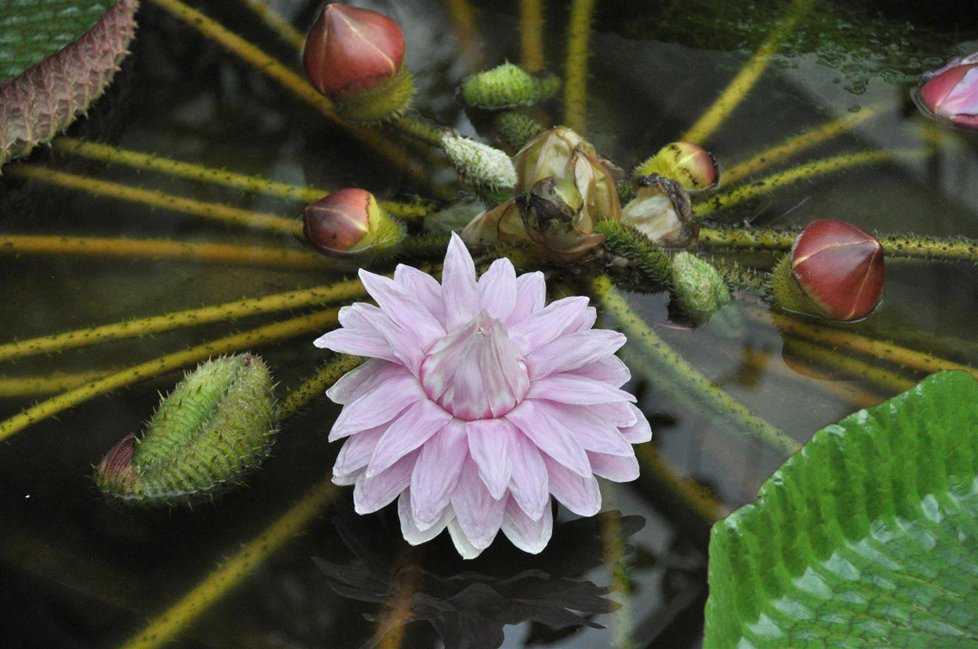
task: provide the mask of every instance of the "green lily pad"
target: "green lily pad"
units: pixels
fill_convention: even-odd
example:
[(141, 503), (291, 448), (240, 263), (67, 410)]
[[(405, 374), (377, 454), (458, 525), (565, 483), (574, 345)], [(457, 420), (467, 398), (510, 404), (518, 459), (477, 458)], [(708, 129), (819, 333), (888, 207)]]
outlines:
[(978, 647), (978, 382), (965, 372), (942, 372), (929, 377), (914, 388), (871, 409), (858, 412), (823, 429), (763, 484), (756, 502), (742, 508), (714, 526), (711, 538), (705, 648), (759, 648)]
[(32, 0), (0, 0), (0, 163), (27, 154), (38, 144), (48, 141), (86, 110), (111, 82), (134, 34), (137, 0), (119, 0), (115, 2)]

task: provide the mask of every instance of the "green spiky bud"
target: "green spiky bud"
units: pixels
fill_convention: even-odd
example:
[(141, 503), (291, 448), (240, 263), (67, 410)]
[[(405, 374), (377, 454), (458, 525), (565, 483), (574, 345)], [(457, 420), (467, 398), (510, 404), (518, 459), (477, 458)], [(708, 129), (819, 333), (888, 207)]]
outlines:
[(530, 141), (544, 131), (543, 127), (531, 116), (520, 110), (506, 110), (495, 114), (494, 124), (499, 136), (505, 144), (515, 150), (521, 149)]
[(560, 87), (560, 80), (552, 74), (539, 77), (529, 74), (517, 65), (508, 62), (496, 67), (468, 77), (462, 82), (460, 94), (463, 102), (468, 106), (488, 110), (498, 110), (523, 106), (530, 106), (554, 96)]
[(729, 290), (717, 270), (713, 265), (686, 251), (682, 251), (674, 256), (672, 262), (672, 279), (674, 294), (683, 311), (694, 320), (698, 322), (704, 321), (732, 300)]
[(246, 471), (257, 466), (267, 455), (277, 429), (277, 416), (271, 375), (266, 365), (258, 356), (246, 353), (207, 361), (186, 376), (161, 402), (142, 435), (129, 434), (110, 450), (95, 470), (95, 483), (103, 493), (129, 503), (149, 506), (181, 504), (212, 495), (226, 485), (236, 483)]

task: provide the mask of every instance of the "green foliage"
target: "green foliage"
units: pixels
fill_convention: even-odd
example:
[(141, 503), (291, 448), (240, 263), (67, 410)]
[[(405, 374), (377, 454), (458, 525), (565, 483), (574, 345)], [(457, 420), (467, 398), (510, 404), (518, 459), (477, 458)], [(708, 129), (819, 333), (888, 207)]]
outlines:
[(99, 2), (88, 0), (0, 0), (0, 82), (19, 76), (22, 72), (75, 41), (91, 29), (112, 3), (107, 0)]
[(711, 540), (705, 648), (806, 647), (978, 647), (978, 565), (976, 559), (978, 532), (978, 382), (965, 372), (940, 372), (929, 377), (914, 388), (871, 409), (858, 412), (821, 430), (762, 485), (757, 502), (744, 507), (714, 526)]

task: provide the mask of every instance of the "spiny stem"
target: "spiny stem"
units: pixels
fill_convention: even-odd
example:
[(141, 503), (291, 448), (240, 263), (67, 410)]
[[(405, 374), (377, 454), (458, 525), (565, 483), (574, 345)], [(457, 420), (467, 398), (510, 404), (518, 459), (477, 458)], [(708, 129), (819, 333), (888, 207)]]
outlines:
[(913, 387), (916, 382), (891, 371), (880, 368), (856, 358), (840, 355), (836, 350), (814, 343), (792, 338), (789, 347), (790, 353), (796, 354), (805, 358), (817, 366), (831, 367), (841, 371), (848, 375), (876, 385), (892, 393), (902, 392)]
[[(606, 516), (601, 525), (601, 536), (604, 559), (604, 565), (608, 567), (611, 573), (610, 592), (614, 594), (622, 607), (613, 612), (611, 633), (612, 639), (608, 645), (617, 649), (634, 649), (636, 645), (632, 636), (631, 593), (628, 564), (626, 558), (624, 541), (622, 534), (620, 516)], [(602, 502), (610, 509), (615, 510), (620, 509), (617, 502), (617, 486), (613, 483), (601, 483)]]
[(79, 190), (97, 196), (103, 196), (189, 214), (231, 225), (260, 229), (301, 237), (301, 221), (272, 214), (252, 211), (221, 204), (172, 195), (159, 190), (145, 189), (68, 173), (48, 168), (23, 163), (9, 166), (9, 174), (66, 188)]
[(217, 305), (166, 313), (161, 315), (140, 318), (7, 343), (0, 345), (0, 361), (87, 346), (107, 341), (164, 332), (216, 322), (232, 321), (241, 318), (280, 311), (347, 300), (366, 295), (360, 280), (350, 280), (327, 285), (253, 298), (249, 298)]
[(5, 440), (24, 429), (92, 398), (155, 376), (165, 372), (172, 371), (214, 356), (251, 348), (319, 330), (336, 322), (338, 309), (305, 315), (200, 344), (186, 349), (150, 360), (60, 394), (37, 404), (0, 423), (0, 441)]
[(904, 150), (898, 151), (875, 150), (858, 153), (845, 154), (817, 160), (779, 172), (737, 188), (713, 195), (705, 201), (697, 203), (693, 206), (694, 217), (701, 218), (719, 210), (728, 208), (748, 200), (753, 199), (802, 180), (809, 180), (832, 173), (860, 166), (869, 165), (904, 158), (918, 157), (924, 154), (922, 150)]
[(152, 649), (163, 646), (179, 636), (185, 629), (246, 578), (270, 556), (298, 534), (312, 521), (323, 513), (330, 504), (337, 490), (328, 476), (317, 484), (296, 504), (253, 539), (235, 551), (229, 559), (221, 564), (191, 590), (162, 613), (150, 621), (147, 626), (122, 645), (122, 649)]
[(654, 474), (654, 479), (660, 482), (698, 516), (703, 522), (712, 523), (727, 516), (731, 512), (717, 497), (712, 491), (690, 478), (682, 475), (664, 458), (656, 445), (650, 443), (633, 446), (636, 456), (643, 468), (644, 475)]
[(587, 76), (590, 32), (592, 16), (596, 0), (572, 0), (568, 29), (564, 92), (564, 121), (567, 126), (581, 134), (586, 133), (587, 113), (586, 109), (587, 95)]
[(306, 37), (282, 16), (270, 7), (267, 3), (260, 0), (240, 0), (258, 16), (266, 26), (283, 40), (301, 52), (304, 48)]
[(650, 282), (664, 286), (670, 286), (672, 269), (671, 257), (660, 247), (636, 229), (621, 223), (609, 221), (602, 221), (595, 225), (595, 232), (605, 237), (605, 245), (612, 254), (624, 258)]
[(640, 344), (642, 349), (653, 359), (655, 364), (669, 373), (671, 382), (699, 395), (700, 401), (739, 424), (738, 428), (777, 453), (787, 456), (799, 449), (800, 444), (732, 398), (667, 345), (630, 306), (623, 296), (614, 288), (608, 276), (599, 276), (593, 283), (593, 293), (607, 313), (611, 315), (634, 342)]
[[(850, 331), (815, 323), (784, 313), (772, 312), (771, 317), (775, 326), (784, 334), (818, 343), (822, 345), (846, 350), (905, 367), (928, 374), (943, 370), (958, 370), (967, 372), (978, 379), (978, 369), (941, 358), (929, 353), (910, 349), (894, 343), (875, 339)], [(753, 319), (758, 317), (757, 310), (749, 309), (748, 313)]]
[(45, 376), (34, 376), (0, 377), (0, 397), (7, 398), (57, 393), (100, 378), (117, 370), (94, 370), (77, 373), (55, 372)]
[(856, 125), (879, 114), (879, 107), (865, 107), (856, 113), (849, 114), (789, 139), (777, 146), (765, 150), (744, 161), (722, 169), (720, 180), (723, 185), (733, 185), (742, 179), (764, 170), (806, 150), (810, 149), (852, 129)]
[(321, 395), (346, 373), (362, 363), (362, 358), (346, 355), (339, 355), (311, 377), (288, 393), (279, 409), (280, 418), (284, 419), (293, 415), (310, 400)]
[(543, 26), (544, 22), (542, 0), (520, 0), (521, 67), (529, 72), (538, 72), (544, 68), (545, 62), (543, 43)]
[[(256, 175), (246, 175), (193, 163), (170, 159), (151, 154), (118, 148), (107, 144), (87, 142), (63, 136), (53, 140), (53, 147), (60, 152), (92, 159), (176, 176), (199, 182), (227, 187), (247, 192), (259, 193), (301, 203), (310, 203), (330, 194), (329, 190), (305, 186), (299, 186), (267, 179)], [(433, 209), (432, 205), (418, 201), (409, 203), (390, 201), (380, 201), (380, 205), (388, 212), (402, 218), (423, 217)]]
[(173, 15), (240, 58), (256, 70), (277, 82), (349, 133), (372, 148), (395, 165), (417, 178), (425, 178), (425, 172), (416, 164), (407, 160), (402, 150), (374, 130), (349, 124), (337, 115), (331, 102), (317, 91), (304, 79), (273, 57), (205, 15), (177, 0), (152, 0), (155, 4)]
[(398, 130), (402, 133), (434, 147), (441, 147), (442, 138), (449, 131), (442, 127), (416, 115), (408, 114), (397, 118), (389, 124)]
[(484, 55), (479, 42), (475, 16), (472, 6), (468, 0), (443, 0), (450, 20), (457, 35), (460, 48), (474, 67), (479, 68), (483, 67)]
[(801, 17), (808, 11), (812, 4), (812, 0), (795, 0), (789, 12), (768, 36), (748, 62), (722, 92), (714, 102), (703, 114), (679, 139), (701, 144), (705, 143), (746, 96), (760, 78), (779, 49), (784, 39), (794, 28)]
[(762, 295), (768, 295), (770, 279), (768, 274), (719, 257), (709, 257), (708, 261), (713, 264), (726, 284), (734, 289), (750, 291)]
[(286, 248), (200, 242), (184, 242), (165, 239), (138, 239), (44, 235), (0, 235), (0, 254), (40, 254), (93, 256), (98, 258), (115, 257), (131, 260), (136, 257), (182, 260), (304, 270), (327, 270), (334, 267), (328, 259), (310, 249), (292, 250)]
[[(899, 258), (947, 261), (964, 261), (973, 263), (978, 261), (978, 241), (962, 237), (941, 237), (905, 235), (876, 234), (883, 246), (887, 259)], [(765, 228), (723, 228), (701, 227), (699, 235), (700, 245), (711, 250), (718, 251), (722, 250), (787, 252), (792, 246), (800, 231), (785, 230)]]

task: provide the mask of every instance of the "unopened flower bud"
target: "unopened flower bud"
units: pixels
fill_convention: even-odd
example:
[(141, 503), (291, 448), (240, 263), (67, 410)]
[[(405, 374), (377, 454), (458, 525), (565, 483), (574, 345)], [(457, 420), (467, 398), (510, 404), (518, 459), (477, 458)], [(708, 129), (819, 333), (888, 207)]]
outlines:
[(367, 250), (392, 246), (401, 240), (404, 234), (402, 225), (383, 210), (370, 192), (356, 188), (347, 188), (335, 192), (307, 206), (304, 211), (304, 233), (308, 241), (321, 252), (331, 255), (344, 255), (361, 253)]
[(679, 183), (690, 192), (714, 188), (719, 183), (719, 170), (714, 157), (700, 146), (690, 142), (680, 141), (668, 144), (661, 149), (656, 154), (637, 166), (633, 172), (633, 177), (638, 178), (644, 176), (659, 175)]
[(460, 91), (461, 100), (468, 106), (489, 110), (498, 110), (523, 106), (530, 106), (552, 97), (559, 88), (559, 80), (553, 75), (539, 77), (528, 73), (518, 66), (508, 62), (494, 68), (476, 74), (466, 78), (462, 83)]
[(495, 191), (501, 189), (510, 189), (518, 182), (513, 163), (505, 152), (490, 146), (453, 133), (447, 133), (441, 140), (441, 146), (455, 165), (459, 174), (477, 190)]
[(410, 74), (402, 66), (405, 48), (404, 34), (396, 22), (375, 11), (351, 7), (340, 3), (331, 3), (326, 5), (307, 36), (303, 57), (303, 65), (308, 79), (319, 92), (336, 101), (338, 111), (345, 117), (357, 121), (371, 122), (393, 117), (404, 111), (410, 103), (414, 90)]
[(652, 241), (666, 248), (685, 248), (696, 241), (699, 229), (692, 216), (690, 197), (681, 184), (662, 176), (642, 176), (634, 198), (622, 208), (622, 219), (624, 223), (635, 228), (644, 234)]
[(880, 301), (884, 282), (884, 255), (882, 245), (876, 237), (849, 223), (837, 220), (816, 220), (809, 225), (796, 240), (790, 254), (783, 259), (775, 269), (773, 277), (773, 295), (778, 306), (784, 309), (806, 313), (833, 320), (850, 321), (861, 319), (870, 314)]
[(716, 269), (713, 265), (686, 251), (682, 251), (674, 256), (672, 262), (672, 281), (674, 294), (684, 312), (695, 321), (701, 322), (706, 320), (724, 306), (731, 302), (731, 296), (728, 288)]
[(924, 75), (924, 84), (916, 91), (914, 98), (919, 107), (926, 113), (937, 118), (965, 128), (978, 129), (978, 52), (967, 57), (953, 60), (939, 70)]

